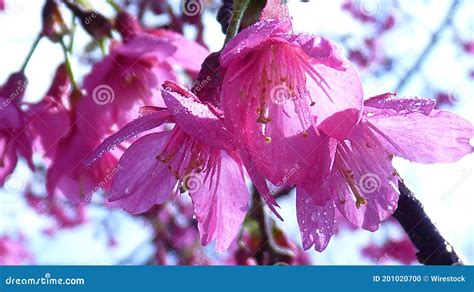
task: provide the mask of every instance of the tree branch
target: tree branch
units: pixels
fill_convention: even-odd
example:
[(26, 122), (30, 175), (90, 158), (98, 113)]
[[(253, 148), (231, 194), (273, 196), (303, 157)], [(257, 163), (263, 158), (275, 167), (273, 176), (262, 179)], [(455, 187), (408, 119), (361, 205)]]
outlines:
[(273, 223), (266, 213), (263, 202), (260, 195), (254, 187), (253, 192), (253, 204), (252, 209), (249, 215), (258, 223), (260, 232), (260, 240), (259, 247), (254, 256), (258, 263), (263, 265), (268, 264), (286, 263), (290, 264), (295, 255), (291, 250), (279, 245), (275, 241), (273, 231)]
[(425, 212), (421, 203), (416, 199), (414, 195), (400, 179), (399, 184), (400, 195), (397, 209), (393, 216), (401, 225), (418, 251), (416, 255), (419, 262), (426, 265), (463, 265), (461, 260), (452, 247), (443, 237)]

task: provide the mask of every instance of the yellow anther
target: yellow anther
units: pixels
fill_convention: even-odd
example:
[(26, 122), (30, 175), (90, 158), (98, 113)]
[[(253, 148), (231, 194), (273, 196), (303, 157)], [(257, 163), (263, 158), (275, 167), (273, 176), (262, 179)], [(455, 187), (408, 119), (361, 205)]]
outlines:
[(345, 171), (340, 170), (341, 174), (342, 173), (346, 180), (350, 188), (356, 199), (356, 208), (359, 209), (361, 205), (366, 205), (367, 203), (366, 199), (360, 194), (359, 190), (354, 181), (355, 178), (351, 170), (347, 170)]
[(269, 136), (265, 137), (265, 141), (268, 143), (272, 142), (271, 141), (271, 137), (267, 137)]
[(366, 205), (367, 203), (367, 202), (364, 197), (358, 196), (356, 194), (356, 208), (359, 209), (361, 205)]

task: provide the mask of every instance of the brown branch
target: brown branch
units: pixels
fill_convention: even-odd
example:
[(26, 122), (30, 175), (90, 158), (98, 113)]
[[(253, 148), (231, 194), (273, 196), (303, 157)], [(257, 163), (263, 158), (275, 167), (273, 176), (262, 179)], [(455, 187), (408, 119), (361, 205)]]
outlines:
[(273, 228), (274, 222), (272, 222), (265, 210), (264, 205), (265, 204), (262, 200), (260, 195), (257, 190), (253, 187), (253, 205), (249, 215), (258, 223), (260, 232), (260, 241), (258, 249), (254, 256), (258, 263), (262, 265), (273, 265), (279, 263), (286, 263), (290, 264), (295, 255), (292, 251), (275, 243)]
[(393, 216), (401, 225), (411, 240), (414, 245), (418, 250), (417, 254), (417, 258), (420, 263), (427, 265), (464, 265), (451, 245), (445, 240), (426, 213), (421, 203), (417, 200), (413, 194), (402, 181), (399, 181), (399, 188), (400, 194), (398, 206)]

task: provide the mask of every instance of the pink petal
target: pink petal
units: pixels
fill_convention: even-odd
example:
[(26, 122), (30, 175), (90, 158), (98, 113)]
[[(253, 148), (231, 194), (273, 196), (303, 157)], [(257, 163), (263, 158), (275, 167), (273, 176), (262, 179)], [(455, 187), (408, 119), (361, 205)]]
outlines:
[(142, 33), (144, 34), (138, 34), (128, 39), (126, 43), (123, 45), (116, 47), (116, 52), (121, 55), (138, 61), (138, 60), (143, 59), (156, 60), (156, 62), (161, 62), (176, 52), (176, 47), (171, 44), (166, 40), (152, 35)]
[(232, 144), (233, 136), (227, 131), (221, 118), (216, 115), (207, 105), (200, 103), (196, 96), (192, 93), (183, 88), (176, 90), (180, 85), (170, 82), (166, 82), (162, 91), (162, 95), (170, 114), (174, 116), (176, 123), (186, 132), (191, 136), (197, 139), (203, 143), (215, 148), (231, 150), (236, 149)]
[(100, 189), (108, 187), (110, 179), (105, 179), (111, 170), (115, 168), (117, 161), (115, 157), (108, 152), (100, 162), (92, 168), (87, 166), (84, 162), (85, 157), (92, 152), (93, 147), (97, 144), (95, 140), (89, 140), (88, 137), (79, 132), (75, 131), (59, 141), (58, 145), (52, 165), (48, 169), (46, 180), (46, 187), (48, 194), (53, 195), (57, 192), (61, 193), (74, 203), (79, 203), (90, 200), (94, 193)]
[[(198, 223), (198, 228), (200, 232), (202, 245), (206, 245), (213, 240), (217, 241), (216, 249), (219, 253), (225, 251), (230, 245), (239, 231), (248, 208), (250, 195), (240, 168), (239, 164), (222, 151), (222, 158), (216, 177), (208, 179), (199, 187), (194, 191), (190, 189), (190, 193), (194, 206), (194, 210)], [(199, 176), (203, 182), (205, 174)]]
[(0, 96), (0, 129), (6, 129), (10, 130), (22, 128), (24, 124), (23, 122), (22, 115), (21, 111), (17, 105), (16, 101), (11, 99), (7, 99)]
[(335, 217), (335, 207), (330, 188), (329, 177), (337, 144), (335, 139), (326, 138), (325, 145), (320, 147), (314, 154), (317, 158), (313, 167), (304, 182), (297, 185), (296, 205), (297, 211), (297, 217), (304, 249), (309, 249), (314, 243), (316, 251), (321, 251), (325, 249), (333, 233)]
[(177, 50), (169, 57), (168, 62), (172, 64), (176, 64), (181, 66), (184, 68), (198, 73), (204, 60), (209, 54), (208, 50), (199, 44), (193, 41), (186, 38), (182, 35), (178, 33), (169, 30), (161, 29), (154, 29), (147, 32), (156, 36), (161, 37), (172, 44)]
[(128, 212), (135, 214), (143, 213), (151, 208), (154, 204), (162, 204), (168, 199), (177, 183), (176, 178), (167, 170), (167, 165), (156, 159), (156, 157), (160, 152), (169, 136), (169, 132), (163, 132), (159, 133), (154, 133), (144, 136), (133, 143), (122, 156), (118, 165), (118, 172), (113, 180), (111, 190), (109, 194), (109, 201), (113, 202), (113, 205), (119, 206)]
[(298, 44), (306, 54), (308, 56), (311, 58), (313, 63), (318, 64), (322, 64), (332, 68), (340, 71), (344, 71), (347, 61), (343, 58), (339, 48), (333, 42), (328, 39), (322, 37), (310, 35), (302, 34), (293, 34), (288, 37), (288, 41)]
[(273, 196), (273, 194), (270, 190), (263, 175), (257, 171), (256, 167), (253, 164), (248, 155), (245, 151), (240, 151), (240, 155), (243, 162), (249, 175), (250, 179), (259, 193), (267, 204), (270, 209), (279, 219), (283, 221), (283, 219), (280, 214), (276, 211), (275, 206), (280, 207)]
[[(28, 111), (31, 121), (29, 124), (31, 130), (35, 138), (35, 145), (45, 157), (54, 158), (57, 148), (59, 140), (64, 137), (69, 133), (71, 122), (69, 114), (66, 108), (61, 104), (55, 101), (53, 97), (46, 96), (42, 102), (30, 106)], [(50, 125), (56, 125), (53, 127)]]
[(321, 252), (326, 248), (333, 233), (333, 229), (335, 216), (335, 211), (334, 202), (327, 184), (324, 184), (308, 189), (301, 187), (297, 187), (297, 195), (296, 199), (297, 215), (298, 222), (302, 239), (303, 247), (306, 250), (311, 248), (314, 244), (316, 250)]
[(387, 93), (379, 95), (370, 98), (364, 101), (364, 106), (380, 109), (394, 111), (399, 114), (410, 113), (415, 112), (419, 112), (427, 115), (433, 110), (436, 103), (434, 99), (418, 97), (411, 97), (397, 98), (396, 94), (392, 93)]
[(13, 172), (16, 166), (18, 159), (18, 157), (13, 146), (13, 142), (4, 136), (0, 136), (0, 159), (2, 159), (2, 163), (0, 169), (0, 187), (5, 183), (5, 179)]
[[(337, 149), (335, 161), (331, 178), (331, 190), (335, 202), (338, 209), (341, 213), (348, 221), (357, 226), (370, 231), (377, 230), (381, 222), (391, 216), (395, 210), (398, 200), (398, 176), (391, 163), (391, 159), (390, 155), (380, 143), (374, 133), (365, 124), (360, 124), (353, 129), (348, 139), (350, 142), (340, 142)], [(356, 200), (357, 193), (365, 199), (366, 204), (357, 205)], [(351, 182), (353, 188), (350, 187)]]
[(312, 67), (324, 80), (328, 85), (324, 85), (318, 84), (311, 79), (312, 82), (308, 82), (308, 90), (314, 98), (316, 102), (314, 106), (314, 113), (317, 120), (318, 128), (330, 136), (341, 140), (344, 139), (359, 120), (363, 106), (363, 92), (361, 82), (358, 73), (351, 64), (347, 62), (344, 66), (346, 70), (342, 71), (326, 66), (318, 64)]
[(154, 113), (148, 114), (142, 117), (137, 118), (126, 125), (121, 129), (106, 139), (95, 149), (93, 153), (89, 155), (85, 160), (85, 164), (91, 164), (98, 159), (105, 153), (111, 150), (119, 144), (128, 139), (136, 136), (143, 132), (157, 127), (170, 120), (169, 114), (165, 111), (162, 111)]
[(473, 148), (468, 141), (474, 137), (474, 129), (470, 122), (453, 113), (442, 111), (434, 110), (428, 116), (423, 113), (414, 112), (406, 114), (392, 115), (377, 115), (368, 118), (369, 122), (377, 128), (384, 136), (385, 145), (392, 153), (396, 155), (412, 161), (424, 163), (445, 162), (453, 162), (472, 152)]
[(246, 53), (252, 50), (264, 42), (272, 35), (279, 32), (289, 32), (291, 29), (291, 22), (287, 19), (276, 20), (263, 20), (241, 31), (239, 34), (226, 44), (221, 54), (221, 65), (225, 67), (233, 60), (235, 59), (244, 57)]

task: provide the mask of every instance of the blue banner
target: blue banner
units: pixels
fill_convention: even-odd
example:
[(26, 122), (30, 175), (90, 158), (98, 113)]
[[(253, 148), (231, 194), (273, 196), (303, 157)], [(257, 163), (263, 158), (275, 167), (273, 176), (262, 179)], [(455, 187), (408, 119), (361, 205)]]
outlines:
[(2, 266), (0, 270), (0, 292), (17, 291), (176, 291), (292, 291), (404, 291), (474, 291), (474, 266), (441, 267), (427, 266), (312, 266), (228, 267), (175, 267), (143, 266), (18, 266), (14, 267)]

